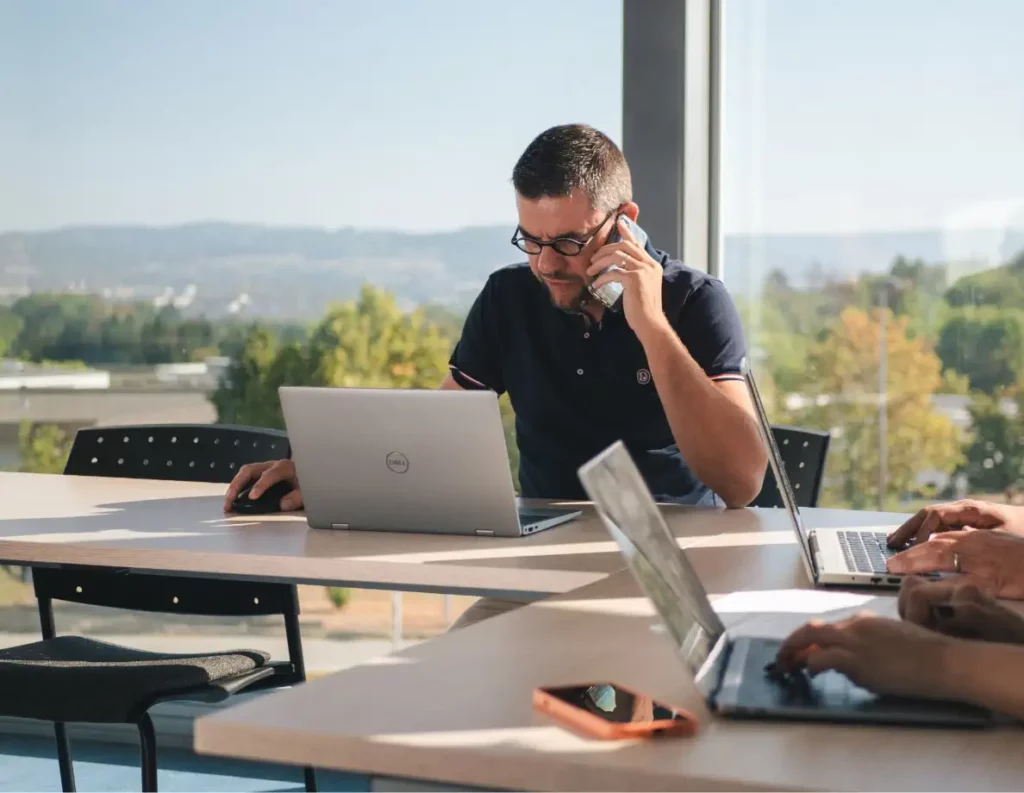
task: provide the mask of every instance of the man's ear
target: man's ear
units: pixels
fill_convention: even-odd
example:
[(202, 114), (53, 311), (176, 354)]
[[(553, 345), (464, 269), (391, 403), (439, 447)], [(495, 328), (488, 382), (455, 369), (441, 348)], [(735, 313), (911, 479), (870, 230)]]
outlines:
[(622, 206), (618, 214), (627, 216), (632, 221), (636, 222), (639, 214), (639, 207), (635, 202), (631, 201)]

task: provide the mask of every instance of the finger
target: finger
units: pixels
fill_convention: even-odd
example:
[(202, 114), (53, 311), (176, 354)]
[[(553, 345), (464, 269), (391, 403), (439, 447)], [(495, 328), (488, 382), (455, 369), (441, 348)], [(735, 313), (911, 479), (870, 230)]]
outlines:
[(896, 529), (888, 538), (888, 545), (895, 547), (899, 547), (906, 544), (909, 540), (917, 534), (918, 529), (929, 513), (928, 507), (920, 510), (913, 516)]
[(287, 494), (281, 499), (280, 506), (280, 511), (296, 511), (302, 509), (304, 503), (300, 489), (296, 488)]
[(916, 543), (924, 543), (934, 534), (942, 532), (945, 528), (941, 510), (930, 510), (925, 519), (919, 527), (913, 539)]
[(779, 650), (776, 663), (784, 670), (788, 670), (798, 667), (807, 656), (809, 648), (820, 648), (842, 644), (845, 640), (842, 635), (842, 630), (834, 624), (813, 620), (793, 632), (782, 644)]
[(887, 561), (887, 571), (898, 574), (906, 574), (942, 571), (955, 571), (953, 560), (952, 543), (946, 540), (949, 535), (942, 535), (922, 544), (916, 545), (891, 557)]
[(855, 654), (850, 649), (842, 647), (829, 647), (812, 654), (807, 658), (806, 668), (809, 674), (813, 676), (825, 671), (832, 670), (839, 672), (851, 678), (856, 677), (857, 660)]
[(275, 464), (265, 470), (259, 477), (256, 482), (249, 491), (249, 498), (253, 499), (257, 498), (265, 492), (271, 486), (285, 479), (285, 475), (280, 466)]
[(914, 576), (907, 576), (901, 587), (898, 599), (898, 609), (900, 617), (907, 621), (930, 628), (934, 627), (936, 608), (949, 604), (956, 588), (956, 583), (946, 581), (934, 582), (926, 582), (922, 579)]
[(639, 249), (635, 243), (627, 241), (616, 241), (618, 242), (608, 243), (597, 250), (592, 257), (592, 261), (602, 256), (607, 256), (617, 253), (635, 256)]
[(636, 239), (633, 233), (628, 220), (623, 216), (620, 215), (616, 220), (617, 229), (623, 240), (631, 243), (636, 244)]
[(591, 291), (596, 291), (606, 284), (614, 282), (624, 284), (629, 278), (624, 271), (612, 271), (602, 275), (594, 280), (590, 285)]
[(249, 464), (241, 467), (236, 475), (230, 483), (224, 497), (224, 510), (229, 512), (233, 502), (243, 487), (249, 483), (257, 474), (256, 466)]
[(598, 254), (594, 256), (587, 270), (587, 274), (592, 277), (609, 267), (615, 266), (627, 271), (639, 269), (643, 266), (641, 262), (634, 257), (620, 252), (602, 256)]
[(954, 584), (951, 598), (950, 599), (953, 604), (980, 604), (995, 603), (994, 599), (987, 595), (982, 587), (972, 580), (959, 581)]
[[(1019, 619), (1016, 614), (999, 605), (996, 601), (990, 599), (986, 602), (953, 602), (937, 614), (935, 629), (945, 634), (965, 638), (978, 638), (999, 641), (1005, 641), (1011, 639), (1006, 635), (1008, 625), (1014, 618)], [(1011, 620), (1007, 620), (1007, 616), (1011, 616)]]

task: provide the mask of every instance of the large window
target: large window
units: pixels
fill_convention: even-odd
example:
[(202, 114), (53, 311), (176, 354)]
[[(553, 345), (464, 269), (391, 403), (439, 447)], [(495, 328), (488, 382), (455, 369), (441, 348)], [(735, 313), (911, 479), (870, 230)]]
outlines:
[[(435, 387), (441, 380), (465, 310), (490, 271), (521, 258), (508, 242), (516, 221), (510, 174), (516, 158), (536, 133), (553, 124), (585, 121), (621, 140), (622, 0), (381, 2), (301, 1), (212, 2), (52, 0), (1, 4), (0, 17), (0, 467), (58, 473), (76, 428), (98, 424), (226, 421), (280, 427), (277, 386), (284, 382)], [(309, 639), (388, 634), (393, 614), (387, 593), (335, 592), (302, 590)], [(443, 630), (461, 604), (422, 594), (404, 599), (405, 636), (427, 635)], [(0, 571), (0, 617), (31, 601), (31, 589)], [(90, 612), (59, 612), (60, 628), (102, 635), (116, 627)], [(313, 672), (359, 656), (353, 649), (310, 651)], [(153, 616), (134, 623), (138, 635), (183, 629)], [(162, 646), (162, 639), (139, 636), (133, 644)]]
[(972, 494), (999, 500), (1024, 495), (1024, 99), (1020, 86), (1024, 55), (1016, 36), (1024, 27), (1024, 5), (1014, 0), (771, 0), (724, 0), (722, 43), (721, 271), (742, 308), (763, 389), (771, 394), (773, 420), (831, 430), (833, 439), (823, 499), (826, 505), (909, 509), (924, 499)]

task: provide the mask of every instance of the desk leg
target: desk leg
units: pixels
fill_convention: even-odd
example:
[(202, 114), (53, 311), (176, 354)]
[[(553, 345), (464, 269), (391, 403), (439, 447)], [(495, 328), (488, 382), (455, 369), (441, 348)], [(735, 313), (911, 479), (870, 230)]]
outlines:
[(398, 591), (394, 591), (391, 595), (392, 617), (392, 644), (395, 649), (400, 647), (403, 637), (403, 632), (402, 593)]

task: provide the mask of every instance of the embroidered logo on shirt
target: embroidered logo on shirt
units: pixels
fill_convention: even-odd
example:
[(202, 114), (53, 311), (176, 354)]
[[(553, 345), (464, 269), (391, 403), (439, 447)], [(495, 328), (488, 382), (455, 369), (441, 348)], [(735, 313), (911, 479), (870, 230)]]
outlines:
[(645, 368), (642, 368), (637, 371), (637, 382), (641, 385), (646, 385), (650, 383), (651, 379), (651, 374), (649, 370)]

